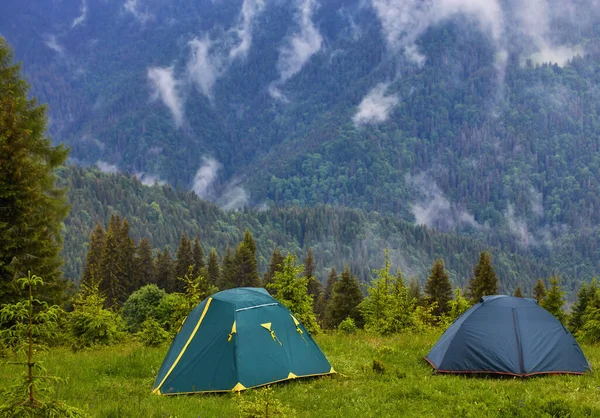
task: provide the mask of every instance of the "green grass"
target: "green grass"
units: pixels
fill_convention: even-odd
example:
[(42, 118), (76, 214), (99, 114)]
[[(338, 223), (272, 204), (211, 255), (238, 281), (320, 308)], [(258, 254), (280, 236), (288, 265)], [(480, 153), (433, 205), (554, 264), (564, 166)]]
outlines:
[[(423, 358), (440, 335), (436, 333), (381, 338), (361, 333), (355, 336), (333, 335), (318, 335), (316, 339), (335, 369), (343, 375), (294, 381), (273, 386), (273, 393), (276, 399), (295, 411), (298, 417), (395, 417), (399, 416), (498, 417), (561, 417), (600, 416), (600, 379), (597, 373), (580, 376), (545, 376), (528, 379), (471, 377), (434, 374)], [(238, 417), (237, 395), (196, 395), (169, 397), (150, 394), (154, 378), (168, 347), (153, 349), (131, 343), (114, 347), (93, 349), (75, 353), (67, 349), (55, 349), (41, 356), (50, 373), (67, 378), (68, 383), (58, 387), (58, 396), (74, 406), (85, 407), (96, 417)], [(17, 366), (0, 365), (0, 386), (7, 385), (18, 371)], [(600, 347), (582, 346), (594, 369), (600, 366)], [(371, 370), (374, 358), (380, 360), (386, 369), (382, 375)], [(238, 396), (253, 397), (252, 390)]]

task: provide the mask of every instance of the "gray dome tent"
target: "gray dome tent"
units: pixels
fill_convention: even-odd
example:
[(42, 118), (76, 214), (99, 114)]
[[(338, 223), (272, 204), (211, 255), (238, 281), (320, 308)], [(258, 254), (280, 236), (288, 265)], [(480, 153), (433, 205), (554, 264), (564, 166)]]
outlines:
[(590, 365), (577, 342), (568, 330), (551, 314), (531, 299), (508, 296), (487, 296), (467, 311), (449, 327), (425, 358), (437, 372), (448, 373), (479, 373), (502, 374), (524, 377), (539, 374), (581, 374), (591, 370)]

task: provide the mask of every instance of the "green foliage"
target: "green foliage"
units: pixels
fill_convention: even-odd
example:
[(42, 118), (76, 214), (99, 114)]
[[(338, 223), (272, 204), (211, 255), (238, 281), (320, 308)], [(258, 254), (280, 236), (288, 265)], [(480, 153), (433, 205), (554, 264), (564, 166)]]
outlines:
[(45, 293), (39, 297), (45, 300), (58, 303), (64, 300), (65, 284), (62, 279), (60, 269), (62, 262), (59, 256), (62, 243), (62, 223), (68, 212), (65, 190), (56, 187), (56, 169), (65, 163), (68, 153), (63, 145), (54, 147), (46, 134), (46, 108), (37, 104), (37, 100), (28, 98), (29, 85), (21, 78), (20, 66), (13, 64), (13, 55), (4, 38), (0, 37), (0, 235), (0, 303), (11, 303), (23, 299), (22, 290), (13, 279), (27, 274), (28, 269), (32, 269), (47, 279)]
[(547, 293), (541, 304), (541, 306), (556, 317), (560, 322), (565, 322), (567, 318), (565, 313), (563, 309), (563, 305), (565, 304), (564, 295), (565, 293), (562, 289), (560, 285), (558, 276), (550, 278), (550, 288)]
[(355, 321), (350, 317), (348, 317), (345, 319), (339, 324), (338, 329), (340, 332), (347, 335), (351, 334), (355, 334), (357, 332), (358, 328), (355, 323)]
[(360, 328), (364, 325), (364, 321), (360, 312), (359, 307), (363, 297), (357, 278), (351, 273), (349, 268), (346, 267), (339, 280), (334, 281), (331, 297), (326, 307), (325, 322), (329, 328), (336, 328), (345, 318), (350, 317), (355, 321), (356, 325)]
[(274, 392), (270, 386), (247, 391), (237, 396), (238, 413), (240, 418), (250, 418), (287, 417), (292, 418), (296, 416), (295, 410), (286, 406), (276, 398)]
[(166, 296), (162, 298), (155, 310), (155, 315), (157, 320), (165, 330), (167, 330), (172, 334), (176, 333), (190, 312), (190, 306), (185, 295), (177, 293), (173, 293), (171, 294), (166, 294)]
[(183, 288), (186, 301), (189, 312), (199, 304), (202, 300), (218, 291), (217, 287), (209, 283), (207, 279), (201, 275), (196, 277), (194, 275), (194, 266), (190, 265), (186, 274), (182, 277), (177, 277), (183, 284)]
[(63, 402), (53, 399), (54, 389), (53, 383), (58, 383), (61, 379), (46, 374), (42, 363), (34, 360), (33, 354), (44, 348), (40, 342), (40, 338), (46, 338), (54, 333), (57, 327), (57, 320), (60, 309), (57, 305), (52, 306), (33, 297), (33, 288), (44, 286), (43, 280), (39, 277), (28, 272), (28, 276), (17, 280), (17, 285), (22, 289), (27, 290), (29, 294), (28, 298), (13, 304), (4, 304), (0, 309), (0, 321), (9, 321), (14, 324), (9, 328), (1, 330), (4, 340), (7, 333), (11, 344), (17, 349), (17, 353), (26, 355), (26, 361), (13, 363), (17, 365), (23, 365), (27, 367), (27, 371), (23, 376), (13, 380), (13, 385), (0, 390), (0, 416), (7, 417), (35, 417), (39, 416), (54, 417), (84, 417), (89, 415), (78, 409), (71, 407)]
[(378, 359), (374, 359), (372, 363), (372, 369), (375, 373), (380, 374), (384, 374), (386, 370), (384, 363), (380, 360)]
[(246, 229), (244, 235), (242, 242), (237, 247), (233, 257), (233, 261), (236, 267), (236, 274), (233, 281), (234, 287), (256, 287), (260, 286), (260, 281), (256, 256), (257, 250), (256, 244), (250, 231)]
[(523, 298), (524, 296), (521, 288), (519, 284), (515, 290), (513, 296)]
[(161, 345), (165, 343), (170, 339), (170, 335), (161, 325), (156, 319), (152, 317), (148, 317), (141, 325), (137, 334), (137, 338), (141, 341), (144, 346), (151, 347), (156, 347)]
[(124, 303), (122, 309), (121, 314), (129, 332), (135, 332), (139, 331), (141, 324), (149, 318), (156, 318), (156, 311), (163, 298), (167, 295), (164, 290), (160, 289), (154, 284), (149, 284), (132, 293)]
[(436, 304), (433, 312), (433, 316), (440, 317), (446, 314), (450, 311), (450, 307), (449, 303), (452, 298), (452, 287), (449, 280), (449, 277), (444, 267), (444, 263), (442, 259), (437, 259), (434, 264), (431, 270), (431, 273), (426, 283), (425, 290), (429, 306)]
[(572, 307), (568, 325), (571, 332), (575, 334), (581, 329), (584, 324), (584, 320), (583, 318), (586, 312), (587, 307), (591, 300), (595, 298), (599, 290), (598, 280), (595, 278), (588, 284), (583, 283), (577, 295), (577, 299), (575, 303)]
[(273, 282), (268, 285), (269, 289), (273, 290), (276, 299), (293, 313), (309, 332), (314, 333), (320, 332), (320, 328), (317, 322), (313, 309), (313, 298), (307, 293), (308, 278), (302, 275), (304, 269), (304, 265), (297, 265), (297, 256), (288, 254), (281, 264), (281, 270), (276, 272), (274, 276)]
[(121, 317), (115, 312), (109, 309), (104, 309), (105, 299), (99, 292), (97, 284), (88, 286), (82, 283), (82, 287), (75, 300), (73, 312), (70, 315), (70, 323), (71, 345), (74, 350), (79, 350), (88, 347), (103, 345), (111, 345), (121, 341), (124, 336), (124, 330), (125, 326)]
[(533, 297), (538, 303), (538, 304), (542, 305), (547, 292), (545, 284), (543, 280), (542, 279), (538, 279), (533, 290)]
[(587, 290), (585, 299), (585, 308), (582, 314), (580, 310), (576, 311), (578, 319), (574, 321), (579, 322), (579, 326), (576, 332), (576, 336), (583, 341), (590, 343), (596, 343), (600, 342), (600, 291), (597, 286), (597, 282), (592, 282)]
[(450, 324), (460, 317), (464, 313), (472, 306), (469, 300), (462, 296), (462, 294), (459, 288), (454, 290), (454, 298), (449, 302), (450, 308), (447, 319), (448, 324)]
[(491, 263), (491, 257), (488, 251), (482, 251), (479, 260), (473, 271), (473, 276), (468, 285), (468, 294), (472, 303), (477, 303), (484, 296), (498, 294), (498, 280), (494, 269)]

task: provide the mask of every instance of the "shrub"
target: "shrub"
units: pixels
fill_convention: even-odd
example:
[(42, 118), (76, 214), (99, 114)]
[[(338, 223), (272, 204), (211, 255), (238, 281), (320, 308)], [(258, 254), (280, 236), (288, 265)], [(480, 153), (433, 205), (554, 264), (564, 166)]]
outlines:
[(378, 360), (379, 359), (374, 359), (372, 365), (372, 369), (375, 373), (380, 374), (384, 374), (386, 370), (385, 366), (382, 361)]
[(295, 410), (284, 405), (280, 401), (276, 399), (270, 386), (255, 390), (250, 390), (243, 394), (237, 396), (238, 409), (240, 418), (283, 417), (293, 418), (296, 414)]
[(160, 302), (156, 308), (155, 313), (155, 317), (163, 328), (172, 333), (178, 332), (177, 331), (189, 313), (188, 301), (186, 299), (182, 294), (176, 293), (167, 294)]
[(139, 328), (141, 328), (137, 335), (139, 340), (146, 346), (152, 347), (156, 347), (161, 345), (170, 339), (170, 335), (160, 324), (156, 319), (150, 317), (144, 321)]
[(357, 329), (358, 329), (356, 325), (354, 320), (350, 317), (347, 317), (346, 319), (342, 321), (338, 327), (338, 330), (344, 334), (348, 335), (356, 333)]
[(128, 331), (133, 332), (139, 331), (141, 325), (147, 318), (152, 317), (156, 318), (156, 311), (163, 298), (166, 296), (166, 292), (154, 284), (149, 284), (132, 293), (123, 305), (122, 314), (123, 319), (127, 327)]

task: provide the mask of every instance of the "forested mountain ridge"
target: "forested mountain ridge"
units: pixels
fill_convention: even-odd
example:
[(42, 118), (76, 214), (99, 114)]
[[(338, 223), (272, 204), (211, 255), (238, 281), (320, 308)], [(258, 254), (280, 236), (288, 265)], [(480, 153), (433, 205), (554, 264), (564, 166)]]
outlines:
[(194, 192), (227, 208), (266, 205), (306, 205), (327, 204), (395, 214), (410, 222), (423, 223), (443, 231), (464, 232), (495, 246), (553, 261), (570, 278), (587, 279), (599, 272), (600, 170), (598, 154), (600, 97), (599, 11), (594, 0), (418, 1), (375, 0), (365, 1), (264, 0), (180, 1), (167, 3), (155, 0), (66, 0), (17, 2), (12, 0), (0, 4), (0, 33), (12, 44), (37, 97), (49, 104), (53, 139), (71, 146), (73, 160), (84, 164), (96, 163), (105, 171), (128, 170), (150, 185), (155, 179)]

